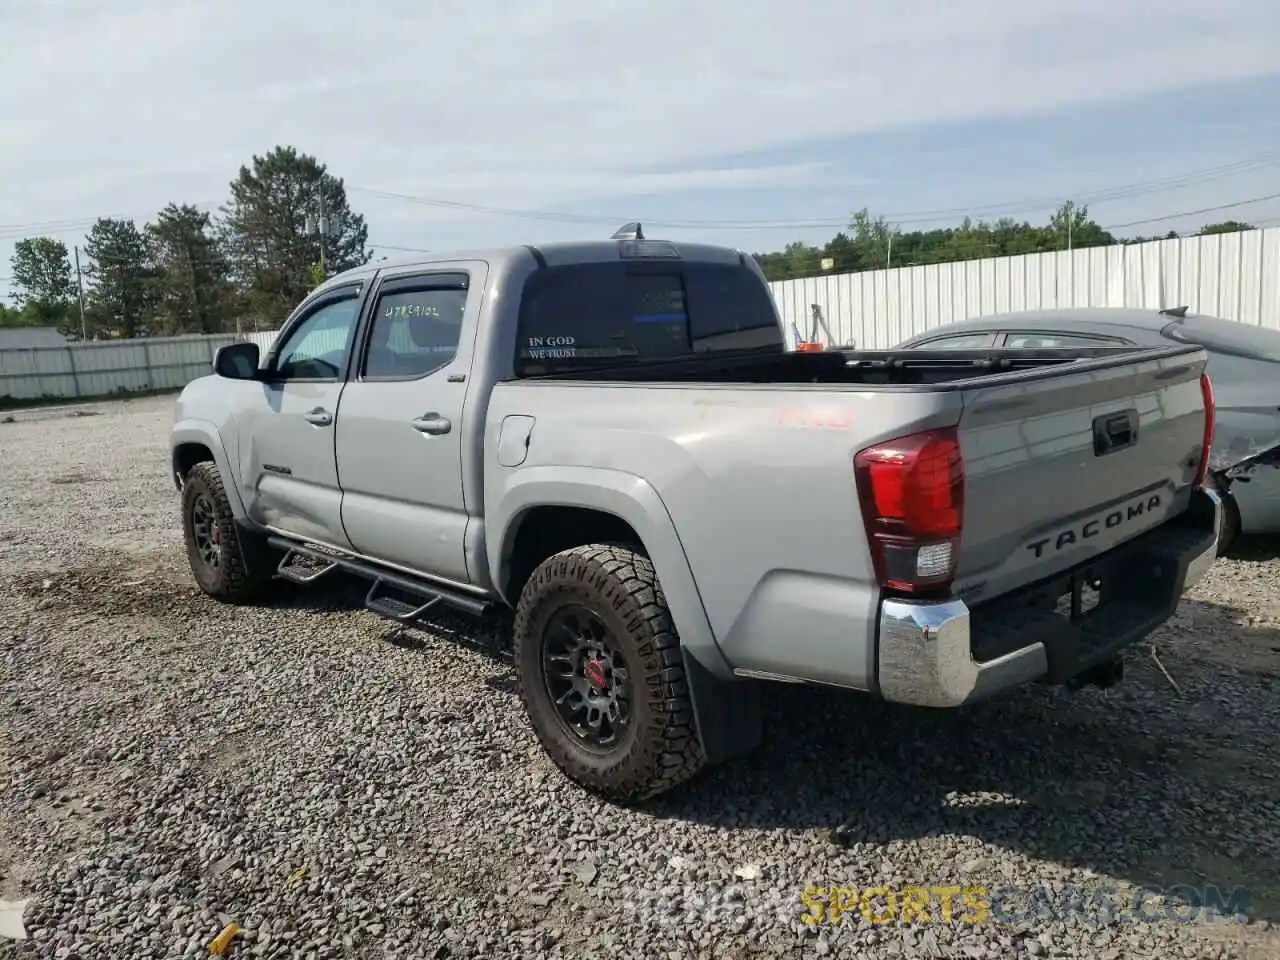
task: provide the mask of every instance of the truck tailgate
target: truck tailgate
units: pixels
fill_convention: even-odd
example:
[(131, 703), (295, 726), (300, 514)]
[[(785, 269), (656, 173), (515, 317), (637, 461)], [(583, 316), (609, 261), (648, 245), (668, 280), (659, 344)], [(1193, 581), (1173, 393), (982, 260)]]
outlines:
[(1137, 536), (1187, 508), (1206, 427), (1200, 380), (1206, 356), (1194, 353), (1146, 360), (1141, 353), (1125, 361), (1087, 361), (1058, 368), (1033, 370), (1018, 378), (966, 390), (959, 428), (959, 442), (964, 464), (964, 520), (954, 587), (958, 595), (974, 604), (1070, 568)]

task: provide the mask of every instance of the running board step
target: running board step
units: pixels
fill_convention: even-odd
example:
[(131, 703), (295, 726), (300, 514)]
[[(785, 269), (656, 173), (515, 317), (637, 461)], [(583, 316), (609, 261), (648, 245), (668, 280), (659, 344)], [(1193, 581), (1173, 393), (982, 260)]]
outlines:
[(308, 552), (302, 552), (296, 549), (290, 549), (283, 556), (277, 568), (276, 576), (300, 584), (307, 584), (313, 582), (336, 568), (337, 564), (330, 560)]
[(416, 621), (443, 601), (439, 595), (421, 595), (421, 603), (415, 603), (405, 599), (389, 595), (385, 591), (386, 585), (381, 577), (373, 582), (364, 603), (368, 610), (386, 618), (405, 623)]
[[(407, 623), (422, 616), (432, 609), (442, 605), (476, 616), (483, 616), (495, 606), (491, 600), (472, 595), (408, 575), (392, 572), (365, 561), (294, 543), (277, 536), (270, 536), (267, 542), (271, 547), (284, 551), (285, 555), (276, 574), (297, 583), (310, 583), (332, 570), (336, 569), (374, 581), (366, 597), (365, 606), (373, 612), (397, 621)], [(295, 575), (288, 565), (300, 559), (319, 566), (319, 570)], [(417, 602), (388, 595), (388, 589), (413, 598)]]

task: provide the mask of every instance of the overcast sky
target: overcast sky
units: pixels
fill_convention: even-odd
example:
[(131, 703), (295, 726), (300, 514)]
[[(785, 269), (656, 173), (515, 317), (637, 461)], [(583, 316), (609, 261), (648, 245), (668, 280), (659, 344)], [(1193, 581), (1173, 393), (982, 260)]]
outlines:
[[(704, 224), (652, 231), (771, 250), (794, 238), (822, 242), (862, 205), (913, 226), (959, 218), (941, 210), (1039, 218), (1059, 199), (1126, 187), (1091, 209), (1108, 226), (1280, 192), (1280, 11), (1275, 0), (1090, 0), (846, 3), (796, 5), (769, 0), (680, 3), (675, 0), (369, 1), (347, 9), (299, 0), (115, 0), (12, 2), (0, 5), (0, 277), (8, 277), (12, 241), (43, 232), (75, 244), (96, 216), (150, 217), (169, 200), (217, 208), (240, 164), (280, 143), (315, 154), (347, 183), (351, 204), (368, 218), (373, 246), (431, 249), (606, 235), (624, 219)], [(1280, 223), (1280, 201), (1123, 228), (1120, 233), (1153, 233), (1229, 218)], [(372, 190), (521, 211), (539, 210), (600, 218), (588, 224), (465, 211), (381, 196)], [(1231, 172), (1182, 176), (1235, 163)]]

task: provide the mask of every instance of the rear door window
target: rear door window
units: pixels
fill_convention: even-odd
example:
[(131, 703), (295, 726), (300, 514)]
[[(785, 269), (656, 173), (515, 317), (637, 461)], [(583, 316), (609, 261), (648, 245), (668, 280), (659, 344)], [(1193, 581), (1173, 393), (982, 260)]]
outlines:
[(518, 375), (535, 375), (632, 361), (674, 359), (704, 353), (762, 347), (783, 349), (783, 338), (771, 296), (763, 282), (746, 267), (701, 263), (641, 263), (603, 262), (544, 268), (531, 276), (525, 286), (520, 309), (516, 371)]
[(438, 370), (450, 362), (456, 354), (468, 295), (468, 277), (464, 274), (441, 274), (397, 279), (382, 285), (374, 310), (372, 326), (362, 373), (365, 379), (417, 379)]

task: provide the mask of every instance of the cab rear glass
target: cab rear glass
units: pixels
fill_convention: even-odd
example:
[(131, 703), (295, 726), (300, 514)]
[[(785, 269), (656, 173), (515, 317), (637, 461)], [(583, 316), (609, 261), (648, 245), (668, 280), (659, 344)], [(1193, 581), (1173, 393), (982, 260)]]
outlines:
[(534, 376), (649, 360), (677, 359), (696, 355), (756, 348), (784, 349), (783, 335), (769, 289), (752, 270), (744, 266), (691, 262), (613, 262), (552, 266), (534, 272), (524, 286), (519, 314), (515, 369), (517, 376)]

